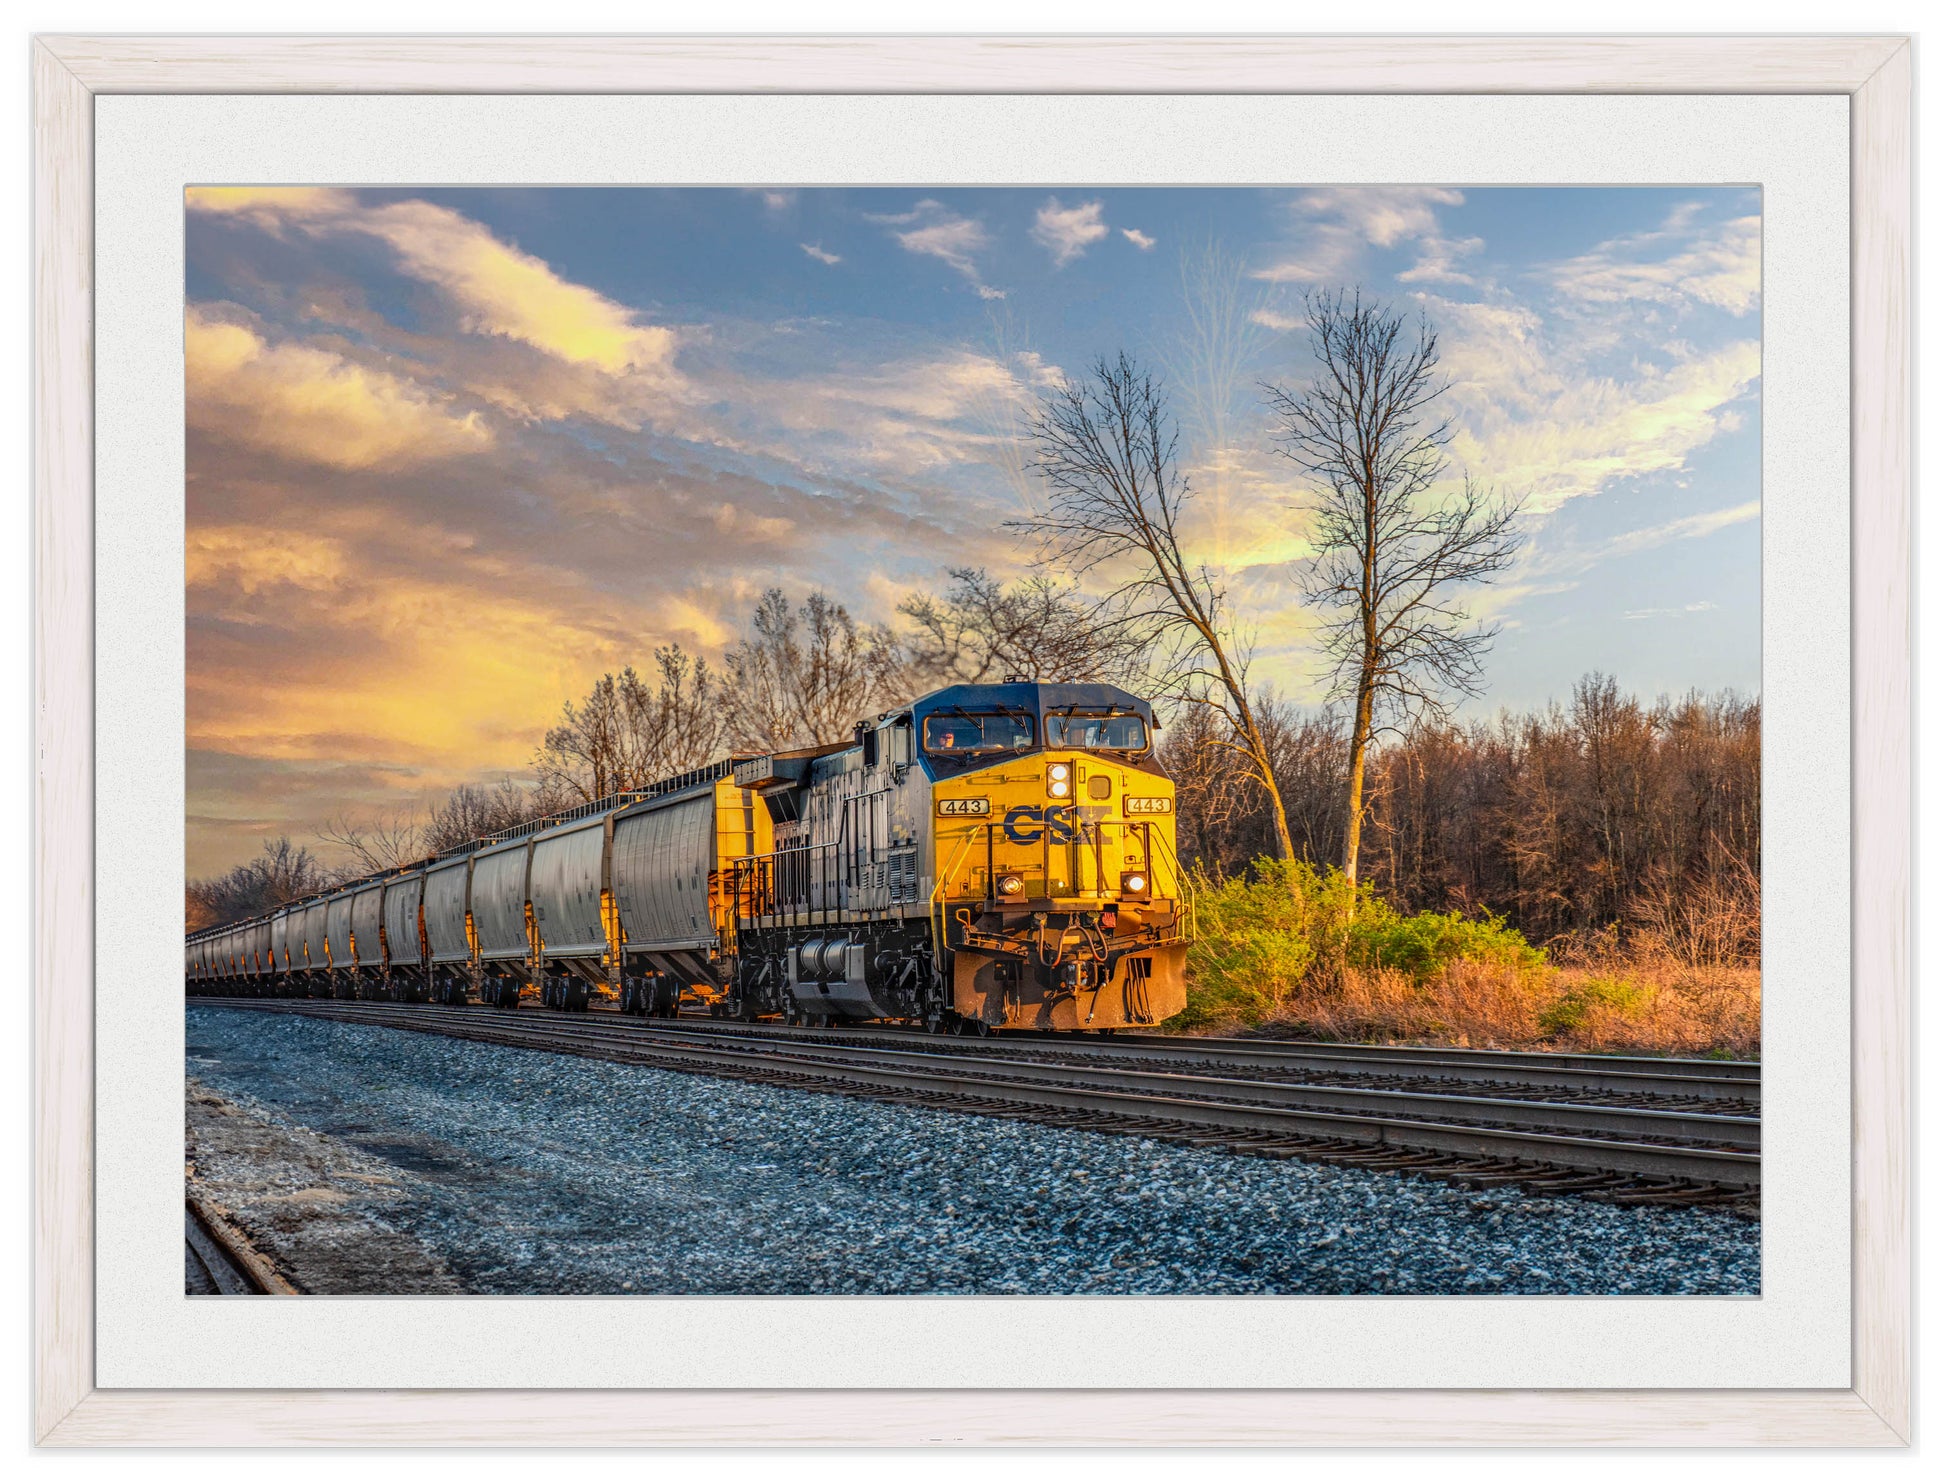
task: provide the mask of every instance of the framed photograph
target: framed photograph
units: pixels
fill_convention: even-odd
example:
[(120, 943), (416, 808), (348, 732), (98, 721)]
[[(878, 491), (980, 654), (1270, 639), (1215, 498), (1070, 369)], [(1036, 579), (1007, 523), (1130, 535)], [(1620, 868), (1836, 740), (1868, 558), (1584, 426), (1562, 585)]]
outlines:
[(37, 1440), (42, 1444), (1904, 1444), (1909, 1423), (1909, 44), (1905, 39), (41, 38), (35, 43), (39, 872), (35, 949)]

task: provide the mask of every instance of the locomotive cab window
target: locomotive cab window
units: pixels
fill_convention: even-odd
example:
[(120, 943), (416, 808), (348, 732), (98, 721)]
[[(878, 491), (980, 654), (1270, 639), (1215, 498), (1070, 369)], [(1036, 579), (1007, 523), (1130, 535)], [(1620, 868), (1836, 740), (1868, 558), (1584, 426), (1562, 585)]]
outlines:
[(1019, 712), (973, 712), (955, 710), (932, 715), (925, 718), (923, 738), (926, 751), (939, 755), (980, 754), (1024, 750), (1034, 746), (1033, 719)]
[(1072, 748), (1089, 750), (1140, 751), (1148, 745), (1147, 729), (1142, 717), (1132, 714), (1110, 715), (1069, 714), (1050, 715), (1047, 719), (1048, 747), (1053, 748)]

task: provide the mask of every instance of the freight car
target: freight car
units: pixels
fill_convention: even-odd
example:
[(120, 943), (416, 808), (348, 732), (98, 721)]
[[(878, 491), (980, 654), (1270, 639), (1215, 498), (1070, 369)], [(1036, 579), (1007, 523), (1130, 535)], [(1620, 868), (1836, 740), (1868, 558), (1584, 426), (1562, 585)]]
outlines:
[(633, 1014), (673, 1016), (684, 1003), (744, 1021), (772, 1015), (808, 1025), (887, 1020), (982, 1034), (995, 1027), (1101, 1031), (1156, 1024), (1182, 1009), (1191, 902), (1175, 854), (1174, 788), (1154, 759), (1154, 716), (1148, 703), (1112, 685), (1012, 682), (948, 687), (859, 725), (849, 742), (741, 756), (475, 841), (462, 849), (286, 906), (270, 917), (191, 935), (184, 965), (190, 992), (364, 996), (517, 1007), (524, 996), (569, 1012), (602, 1000)]

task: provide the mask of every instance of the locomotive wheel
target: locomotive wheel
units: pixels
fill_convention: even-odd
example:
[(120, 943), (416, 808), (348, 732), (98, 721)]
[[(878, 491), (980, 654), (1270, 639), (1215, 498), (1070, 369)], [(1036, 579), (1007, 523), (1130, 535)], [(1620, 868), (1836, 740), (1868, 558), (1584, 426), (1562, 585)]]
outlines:
[(951, 1027), (949, 1021), (947, 1012), (943, 1008), (935, 1007), (928, 1010), (924, 1018), (923, 1026), (927, 1034), (938, 1035), (949, 1033)]

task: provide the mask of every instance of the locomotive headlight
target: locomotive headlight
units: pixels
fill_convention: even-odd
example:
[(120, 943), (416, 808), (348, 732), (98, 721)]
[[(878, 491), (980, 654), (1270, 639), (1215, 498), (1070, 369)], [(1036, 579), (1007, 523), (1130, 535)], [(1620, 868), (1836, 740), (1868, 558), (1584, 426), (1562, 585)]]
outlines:
[(998, 882), (999, 893), (1004, 896), (1016, 897), (1024, 894), (1024, 880), (1020, 875), (1009, 874), (1001, 877)]
[(1056, 762), (1048, 767), (1048, 791), (1050, 796), (1058, 798), (1068, 797), (1071, 791), (1070, 770), (1068, 764)]
[(1120, 878), (1121, 890), (1124, 895), (1141, 896), (1147, 893), (1149, 886), (1145, 874), (1139, 871), (1122, 871)]

